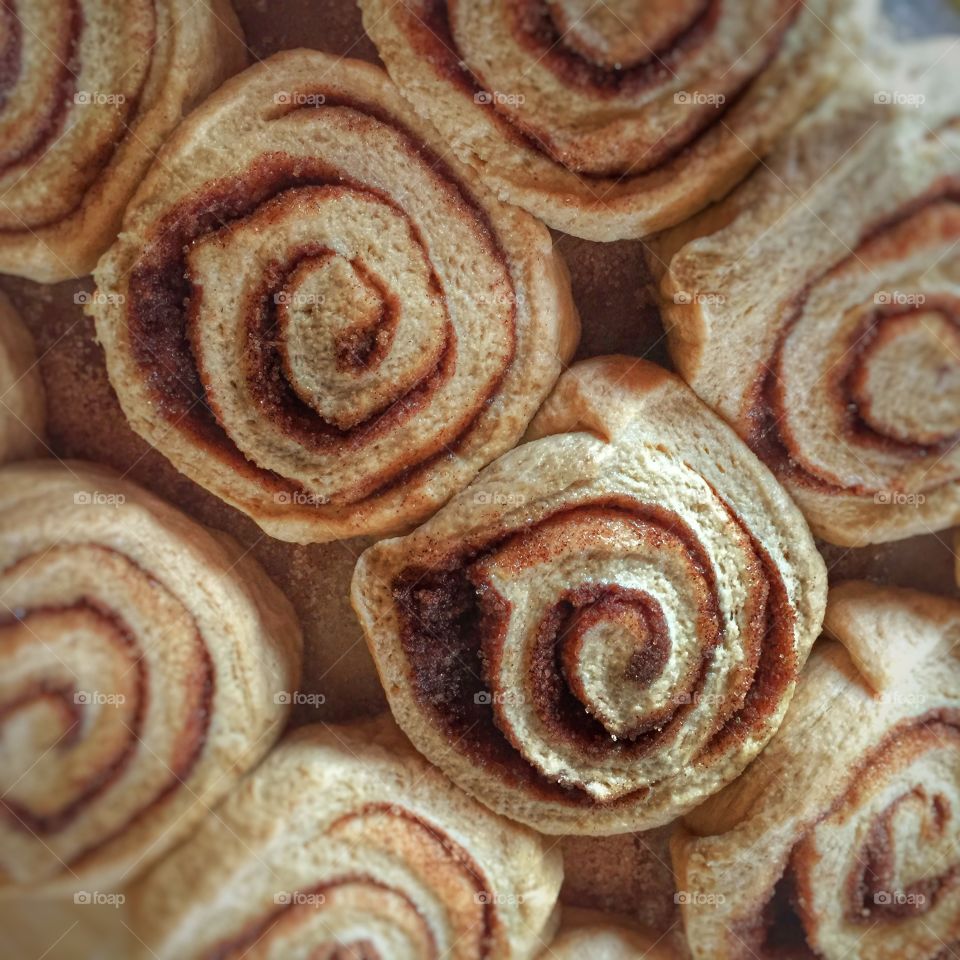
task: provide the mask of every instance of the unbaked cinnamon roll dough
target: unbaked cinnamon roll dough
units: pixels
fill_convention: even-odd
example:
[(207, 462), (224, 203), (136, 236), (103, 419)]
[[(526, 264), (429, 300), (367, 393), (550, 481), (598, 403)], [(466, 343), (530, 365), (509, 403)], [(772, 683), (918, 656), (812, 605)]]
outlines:
[(515, 445), (575, 348), (580, 330), (565, 266), (544, 226), (520, 210), (499, 203), (401, 98), (383, 71), (361, 62), (308, 51), (286, 51), (234, 78), (179, 128), (128, 209), (122, 236), (97, 267), (98, 296), (90, 303), (114, 388), (132, 426), (188, 476), (252, 517), (269, 535), (301, 544), (402, 531), (431, 515), (491, 460)]
[(9, 0), (0, 9), (0, 38), (2, 62), (0, 113), (0, 271), (50, 283), (89, 273), (119, 231), (123, 210), (162, 145), (185, 113), (245, 64), (247, 57), (241, 30), (229, 0), (78, 0), (67, 4), (56, 0)]
[(664, 825), (737, 776), (776, 730), (822, 620), (827, 573), (804, 520), (772, 475), (737, 436), (673, 374), (635, 357), (604, 357), (582, 362), (566, 372), (531, 426), (530, 441), (496, 461), (431, 520), (406, 537), (381, 541), (363, 555), (354, 575), (352, 596), (396, 719), (418, 747), (463, 787), (498, 811), (549, 833), (612, 834)]
[(782, 727), (748, 773), (693, 813), (674, 841), (674, 859), (687, 935), (695, 960), (778, 960), (787, 948), (835, 960), (847, 957), (939, 959), (960, 947), (960, 902), (957, 806), (960, 802), (960, 662), (956, 656), (960, 630), (960, 604), (956, 600), (861, 582), (848, 582), (832, 587), (825, 626), (828, 638), (816, 645)]
[[(252, 522), (191, 482), (130, 431), (106, 378), (102, 353), (93, 342), (93, 326), (76, 300), (91, 294), (89, 283), (42, 287), (4, 277), (1, 284), (11, 295), (37, 342), (41, 370), (50, 402), (50, 443), (59, 454), (83, 457), (114, 465), (202, 521), (230, 532), (253, 552), (293, 601), (306, 630), (308, 680), (314, 701), (296, 707), (300, 719), (374, 712), (382, 705), (380, 686), (346, 598), (353, 565), (367, 543), (361, 539), (303, 548), (264, 537)], [(576, 300), (587, 310), (581, 356), (627, 351), (666, 360), (657, 310), (645, 297), (642, 280), (645, 275), (642, 243), (628, 241), (598, 245), (563, 235), (556, 238), (571, 270)], [(239, 0), (237, 7), (254, 55), (261, 58), (285, 47), (304, 46), (376, 61), (375, 49), (362, 30), (359, 11), (351, 3), (314, 4), (315, 17), (303, 18), (299, 5)], [(930, 536), (857, 550), (824, 547), (834, 574), (876, 577), (943, 593), (954, 587), (948, 570), (952, 559), (944, 541)], [(37, 955), (49, 946), (50, 937), (37, 939)]]
[(954, 85), (954, 42), (946, 40), (892, 50), (887, 59), (851, 71), (841, 88), (798, 126), (763, 168), (721, 204), (660, 238), (653, 250), (674, 363), (696, 392), (737, 429), (777, 474), (804, 511), (817, 535), (844, 547), (893, 540), (949, 527), (960, 521), (960, 201), (960, 102)]
[(116, 892), (187, 835), (267, 751), (283, 730), (300, 676), (301, 634), (289, 602), (240, 546), (221, 533), (208, 530), (164, 502), (99, 465), (49, 459), (0, 467), (0, 808), (0, 889), (4, 894)]

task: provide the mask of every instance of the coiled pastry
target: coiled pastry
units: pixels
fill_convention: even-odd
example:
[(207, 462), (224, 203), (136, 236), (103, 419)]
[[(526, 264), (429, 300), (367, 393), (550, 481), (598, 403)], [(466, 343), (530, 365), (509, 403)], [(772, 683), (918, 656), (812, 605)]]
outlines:
[(308, 727), (295, 731), (204, 825), (195, 838), (149, 875), (132, 895), (138, 933), (148, 956), (181, 960), (270, 960), (293, 957), (359, 957), (381, 960), (505, 960), (532, 957), (553, 931), (553, 914), (562, 874), (560, 855), (532, 832), (496, 816), (467, 797), (413, 751), (391, 724), (368, 724), (354, 728)]
[(162, 143), (192, 106), (247, 62), (241, 29), (228, 0), (3, 0), (0, 11), (0, 271), (49, 283), (89, 273), (118, 232), (123, 210)]
[(810, 646), (819, 631), (825, 599), (825, 570), (803, 519), (765, 467), (677, 378), (652, 364), (622, 356), (583, 361), (566, 373), (530, 429), (535, 439), (501, 458), (436, 516), (406, 538), (382, 541), (361, 555), (351, 593), (396, 719), (420, 750), (462, 786), (499, 812), (549, 833), (609, 834), (663, 825), (730, 781), (758, 753), (778, 725)]
[(191, 478), (252, 517), (270, 534), (286, 541), (319, 542), (363, 533), (396, 532), (424, 518), (470, 481), (481, 467), (516, 443), (574, 349), (579, 330), (565, 269), (545, 229), (521, 211), (503, 206), (474, 184), (469, 170), (435, 152), (436, 135), (413, 116), (381, 70), (306, 50), (277, 55), (228, 84), (182, 126), (132, 204), (123, 235), (96, 270), (100, 295), (93, 307), (112, 382), (131, 425)]
[(35, 462), (5, 466), (0, 475), (0, 890), (100, 893), (116, 888), (182, 839), (261, 757), (281, 731), (299, 672), (300, 633), (291, 607), (258, 567), (232, 542), (205, 529), (141, 489), (102, 468), (77, 462)]
[(867, 960), (943, 960), (960, 946), (960, 664), (956, 650), (960, 627), (960, 602), (906, 590), (850, 581), (831, 590), (825, 626), (830, 638), (815, 647), (783, 724), (763, 754), (738, 781), (694, 812), (673, 847), (688, 940), (695, 958), (761, 960), (793, 956)]
[(668, 267), (662, 285), (672, 355), (680, 372), (702, 398), (725, 417), (776, 472), (806, 514), (816, 534), (836, 544), (856, 545), (893, 540), (960, 523), (960, 112), (950, 50), (938, 46), (898, 50), (900, 72), (851, 74), (847, 86), (801, 125), (763, 169), (723, 203), (666, 239), (660, 253)]
[(483, 0), (361, 0), (365, 25), (392, 77), (417, 110), (430, 119), (464, 160), (474, 165), (501, 197), (523, 206), (556, 228), (594, 241), (646, 236), (681, 221), (724, 195), (836, 80), (855, 57), (875, 12), (871, 0), (743, 0), (617, 0), (598, 4), (580, 0)]
[(45, 398), (32, 337), (21, 321), (13, 306), (4, 294), (0, 293), (0, 463), (40, 455), (44, 447), (42, 439), (45, 427)]

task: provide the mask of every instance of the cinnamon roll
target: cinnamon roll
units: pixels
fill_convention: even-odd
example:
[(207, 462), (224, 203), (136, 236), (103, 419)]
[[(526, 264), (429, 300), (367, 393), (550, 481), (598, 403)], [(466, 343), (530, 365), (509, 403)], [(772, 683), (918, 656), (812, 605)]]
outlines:
[(831, 590), (825, 626), (830, 638), (815, 648), (778, 734), (742, 777), (695, 812), (674, 842), (674, 858), (687, 935), (694, 957), (716, 960), (783, 958), (943, 960), (960, 948), (960, 671), (960, 602), (905, 590), (851, 581)]
[(522, 212), (497, 203), (455, 159), (444, 159), (434, 133), (407, 108), (382, 71), (369, 65), (304, 50), (279, 54), (228, 84), (179, 129), (131, 205), (124, 234), (96, 270), (100, 294), (92, 308), (113, 384), (131, 425), (192, 479), (248, 514), (274, 538), (316, 543), (364, 533), (395, 532), (422, 520), (473, 479), (480, 468), (517, 442), (575, 347), (579, 329), (566, 272), (546, 229)]
[(764, 466), (676, 377), (649, 363), (622, 356), (581, 362), (566, 373), (530, 428), (533, 440), (501, 458), (431, 520), (405, 538), (381, 541), (361, 555), (351, 593), (394, 715), (418, 748), (465, 789), (498, 811), (547, 833), (611, 834), (663, 825), (733, 779), (761, 749), (778, 726), (810, 646), (819, 631), (825, 599), (825, 569), (802, 517)]
[(50, 283), (89, 273), (118, 233), (122, 213), (160, 146), (192, 106), (245, 64), (246, 52), (241, 29), (228, 0), (2, 0), (0, 16), (0, 271)]
[(0, 478), (0, 891), (100, 893), (114, 889), (181, 840), (262, 756), (281, 731), (298, 678), (300, 635), (292, 608), (262, 572), (232, 541), (204, 529), (176, 510), (103, 468), (76, 462), (35, 462), (3, 467)]
[(960, 107), (947, 50), (937, 45), (901, 51), (900, 74), (855, 76), (806, 121), (759, 172), (725, 202), (663, 240), (659, 253), (668, 265), (661, 287), (672, 352), (677, 368), (696, 392), (736, 428), (788, 487), (819, 537), (844, 546), (894, 540), (960, 523)]
[(856, 55), (875, 12), (872, 0), (624, 0), (595, 4), (582, 0), (465, 1), (459, 0), (360, 0), (365, 25), (391, 75), (413, 106), (436, 125), (464, 161), (473, 164), (498, 195), (535, 213), (553, 227), (583, 238), (604, 241), (645, 236), (681, 221), (727, 193), (794, 122), (833, 85)]
[(4, 294), (0, 293), (0, 463), (41, 455), (44, 449), (43, 436), (45, 425), (45, 398), (32, 337), (21, 321), (13, 306)]
[(356, 728), (304, 727), (293, 733), (205, 824), (196, 837), (140, 882), (132, 897), (136, 931), (151, 956), (164, 960), (268, 960), (296, 957), (408, 960), (506, 960), (530, 957), (553, 929), (552, 919), (563, 870), (559, 853), (533, 832), (503, 820), (472, 801), (415, 753), (391, 724), (367, 724)]

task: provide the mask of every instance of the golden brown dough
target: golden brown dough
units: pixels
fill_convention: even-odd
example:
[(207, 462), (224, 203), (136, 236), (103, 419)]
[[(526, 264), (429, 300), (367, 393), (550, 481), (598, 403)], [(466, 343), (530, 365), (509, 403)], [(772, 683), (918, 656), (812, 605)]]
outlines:
[(960, 947), (960, 659), (960, 602), (865, 582), (848, 582), (832, 589), (825, 624), (826, 634), (840, 642), (824, 641), (814, 649), (780, 731), (742, 777), (695, 812), (675, 842), (674, 855), (688, 938), (696, 960), (778, 960), (785, 956), (815, 956), (833, 960), (941, 960)]
[(611, 0), (599, 4), (584, 0), (361, 0), (365, 27), (395, 82), (418, 110), (435, 124), (464, 161), (474, 165), (498, 195), (535, 213), (553, 227), (583, 238), (605, 241), (645, 236), (681, 221), (727, 193), (855, 60), (876, 13), (874, 0)]
[(889, 541), (955, 525), (960, 517), (960, 113), (951, 42), (896, 49), (896, 65), (851, 71), (844, 87), (798, 127), (767, 164), (725, 202), (660, 240), (664, 313), (677, 370), (701, 397), (730, 422), (782, 479), (820, 537), (847, 546)]
[(0, 292), (0, 463), (37, 456), (44, 452), (45, 398), (32, 337), (6, 296)]
[(150, 956), (160, 960), (282, 960), (292, 957), (363, 957), (372, 960), (508, 960), (532, 957), (553, 932), (555, 904), (562, 873), (560, 854), (535, 833), (496, 816), (471, 800), (419, 756), (388, 721), (354, 727), (304, 727), (289, 736), (187, 844), (143, 880), (132, 896), (138, 934)]
[(262, 756), (281, 732), (299, 675), (300, 631), (288, 602), (237, 544), (202, 527), (148, 493), (103, 468), (74, 461), (36, 461), (0, 469), (0, 864), (0, 892), (104, 892), (116, 889), (183, 838)]
[(453, 158), (444, 159), (435, 132), (414, 116), (381, 69), (307, 50), (278, 54), (227, 84), (186, 122), (167, 146), (129, 209), (124, 234), (96, 270), (100, 294), (92, 307), (112, 382), (131, 425), (189, 477), (248, 514), (273, 537), (303, 543), (402, 530), (428, 516), (472, 479), (481, 467), (517, 442), (576, 345), (579, 329), (566, 271), (545, 228), (521, 211), (500, 204)]
[(88, 274), (118, 233), (123, 211), (161, 145), (191, 107), (247, 62), (242, 31), (228, 0), (4, 0), (0, 14), (0, 271), (48, 283)]
[(735, 778), (776, 730), (821, 621), (825, 599), (825, 568), (800, 513), (749, 449), (674, 376), (649, 363), (624, 356), (581, 362), (565, 374), (531, 427), (532, 440), (498, 460), (436, 516), (406, 538), (381, 541), (363, 554), (356, 568), (352, 595), (395, 717), (417, 747), (464, 788), (499, 812), (549, 833), (613, 834), (665, 824)]

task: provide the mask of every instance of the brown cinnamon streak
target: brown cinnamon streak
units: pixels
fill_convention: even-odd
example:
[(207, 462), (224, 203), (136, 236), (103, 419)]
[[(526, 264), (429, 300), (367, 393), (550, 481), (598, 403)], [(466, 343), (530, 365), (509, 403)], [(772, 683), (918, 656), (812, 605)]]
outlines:
[[(50, 814), (38, 815), (21, 805), (5, 799), (0, 799), (0, 807), (11, 819), (34, 834), (47, 835), (57, 833), (70, 825), (92, 801), (117, 780), (130, 761), (142, 732), (146, 692), (146, 673), (144, 661), (136, 655), (136, 642), (128, 625), (119, 615), (89, 597), (69, 607), (42, 607), (33, 609), (20, 618), (21, 622), (29, 623), (30, 618), (42, 614), (54, 614), (81, 610), (91, 614), (98, 620), (103, 621), (124, 646), (136, 672), (136, 709), (129, 733), (122, 750), (94, 775), (76, 798)], [(74, 714), (70, 731), (57, 745), (66, 748), (82, 735), (83, 708), (69, 699), (74, 693), (73, 688), (53, 690), (40, 683), (12, 702), (0, 708), (0, 723), (18, 710), (41, 698), (55, 698), (63, 709)], [(0, 628), (11, 625), (11, 620), (0, 621)]]

